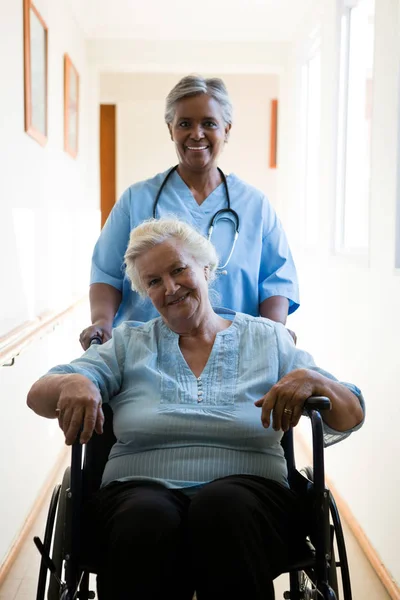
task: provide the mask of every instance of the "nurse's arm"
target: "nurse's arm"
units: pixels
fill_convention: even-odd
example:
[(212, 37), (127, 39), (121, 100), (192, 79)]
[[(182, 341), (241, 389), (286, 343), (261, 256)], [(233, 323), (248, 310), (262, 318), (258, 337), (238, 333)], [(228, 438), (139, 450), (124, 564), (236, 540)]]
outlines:
[(289, 302), (287, 298), (282, 296), (272, 296), (267, 298), (261, 303), (259, 308), (260, 312), (260, 316), (267, 318), (276, 322), (279, 322), (285, 325), (287, 319), (289, 307)]
[(113, 321), (121, 303), (122, 297), (121, 291), (111, 285), (103, 283), (93, 283), (90, 287), (89, 299), (90, 299), (91, 318), (92, 324), (96, 324), (101, 323), (109, 326), (109, 330), (111, 331)]
[(111, 285), (103, 283), (93, 283), (90, 287), (89, 297), (90, 301), (91, 319), (92, 325), (82, 331), (80, 338), (80, 342), (85, 351), (90, 345), (90, 341), (93, 336), (98, 335), (101, 337), (103, 343), (107, 341), (111, 338), (113, 321), (121, 303), (122, 297), (121, 291)]

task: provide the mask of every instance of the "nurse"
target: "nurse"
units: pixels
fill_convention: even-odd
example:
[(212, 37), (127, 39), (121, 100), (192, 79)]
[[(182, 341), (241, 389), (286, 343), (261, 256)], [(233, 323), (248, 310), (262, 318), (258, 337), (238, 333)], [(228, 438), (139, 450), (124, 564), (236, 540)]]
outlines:
[(91, 338), (98, 336), (104, 342), (111, 338), (113, 328), (126, 320), (146, 321), (159, 316), (152, 304), (132, 291), (124, 270), (123, 259), (129, 240), (130, 231), (146, 219), (174, 215), (194, 226), (212, 241), (216, 248), (222, 265), (214, 286), (214, 304), (255, 316), (262, 316), (285, 324), (287, 316), (299, 307), (298, 285), (296, 271), (286, 236), (273, 208), (263, 193), (232, 174), (226, 176), (217, 166), (220, 155), (229, 138), (232, 122), (232, 106), (224, 82), (218, 78), (205, 79), (199, 76), (187, 76), (180, 80), (169, 94), (166, 101), (165, 120), (179, 160), (178, 165), (145, 181), (134, 184), (125, 191), (111, 212), (94, 249), (91, 274), (90, 299), (92, 325), (81, 332), (80, 341), (84, 350), (89, 346)]

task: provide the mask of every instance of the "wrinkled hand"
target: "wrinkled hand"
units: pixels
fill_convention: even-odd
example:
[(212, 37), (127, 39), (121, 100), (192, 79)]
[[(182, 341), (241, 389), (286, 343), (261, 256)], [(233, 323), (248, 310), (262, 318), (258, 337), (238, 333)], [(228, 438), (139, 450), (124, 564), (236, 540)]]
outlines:
[(265, 428), (269, 428), (271, 421), (271, 413), (273, 417), (273, 427), (277, 432), (281, 429), (285, 432), (291, 427), (295, 427), (298, 423), (302, 414), (305, 401), (314, 394), (316, 387), (315, 373), (307, 369), (297, 369), (286, 375), (273, 386), (268, 393), (255, 402), (255, 406), (262, 408), (261, 419), (262, 423)]
[(83, 349), (86, 350), (89, 348), (91, 341), (93, 337), (98, 336), (102, 339), (102, 344), (111, 339), (112, 333), (112, 325), (108, 323), (102, 322), (97, 322), (83, 330), (80, 335), (79, 340)]
[(59, 425), (64, 433), (66, 445), (70, 445), (74, 443), (81, 427), (84, 426), (79, 441), (83, 444), (88, 442), (94, 431), (99, 434), (103, 434), (104, 415), (101, 406), (102, 402), (100, 393), (97, 387), (88, 379), (82, 375), (77, 374), (67, 378), (62, 388), (59, 398), (56, 411), (58, 415)]

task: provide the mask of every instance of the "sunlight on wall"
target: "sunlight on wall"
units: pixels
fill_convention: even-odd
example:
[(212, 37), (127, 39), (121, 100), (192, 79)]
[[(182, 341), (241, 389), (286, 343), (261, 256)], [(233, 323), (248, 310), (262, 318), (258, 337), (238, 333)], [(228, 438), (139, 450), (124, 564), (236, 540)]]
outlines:
[(35, 248), (35, 217), (33, 209), (21, 208), (14, 208), (12, 211), (13, 226), (15, 237), (17, 257), (21, 279), (22, 290), (26, 305), (26, 320), (35, 318), (35, 261), (36, 257)]

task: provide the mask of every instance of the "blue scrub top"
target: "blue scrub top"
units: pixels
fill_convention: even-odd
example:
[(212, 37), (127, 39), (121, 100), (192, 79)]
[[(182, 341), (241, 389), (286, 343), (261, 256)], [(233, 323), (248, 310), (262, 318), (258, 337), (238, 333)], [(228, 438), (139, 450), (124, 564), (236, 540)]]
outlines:
[[(286, 236), (273, 208), (263, 193), (231, 174), (227, 177), (232, 209), (238, 213), (240, 220), (239, 234), (233, 254), (226, 268), (227, 274), (219, 274), (212, 286), (213, 291), (210, 295), (212, 304), (259, 317), (259, 305), (267, 298), (273, 296), (283, 296), (289, 299), (289, 315), (299, 307), (298, 281), (295, 267)], [(147, 321), (159, 315), (148, 298), (144, 299), (131, 290), (130, 283), (124, 272), (124, 256), (129, 240), (130, 231), (145, 220), (152, 218), (154, 200), (168, 170), (148, 180), (134, 184), (125, 191), (110, 213), (94, 249), (91, 274), (91, 283), (106, 283), (122, 291), (122, 301), (114, 321), (114, 327), (127, 320)], [(162, 192), (157, 208), (157, 217), (174, 216), (192, 225), (203, 234), (207, 236), (212, 217), (218, 211), (228, 206), (224, 185), (220, 184), (199, 206), (187, 185), (175, 170), (170, 177)], [(221, 265), (225, 263), (231, 251), (236, 224), (228, 218), (217, 221), (211, 240), (217, 250)]]

